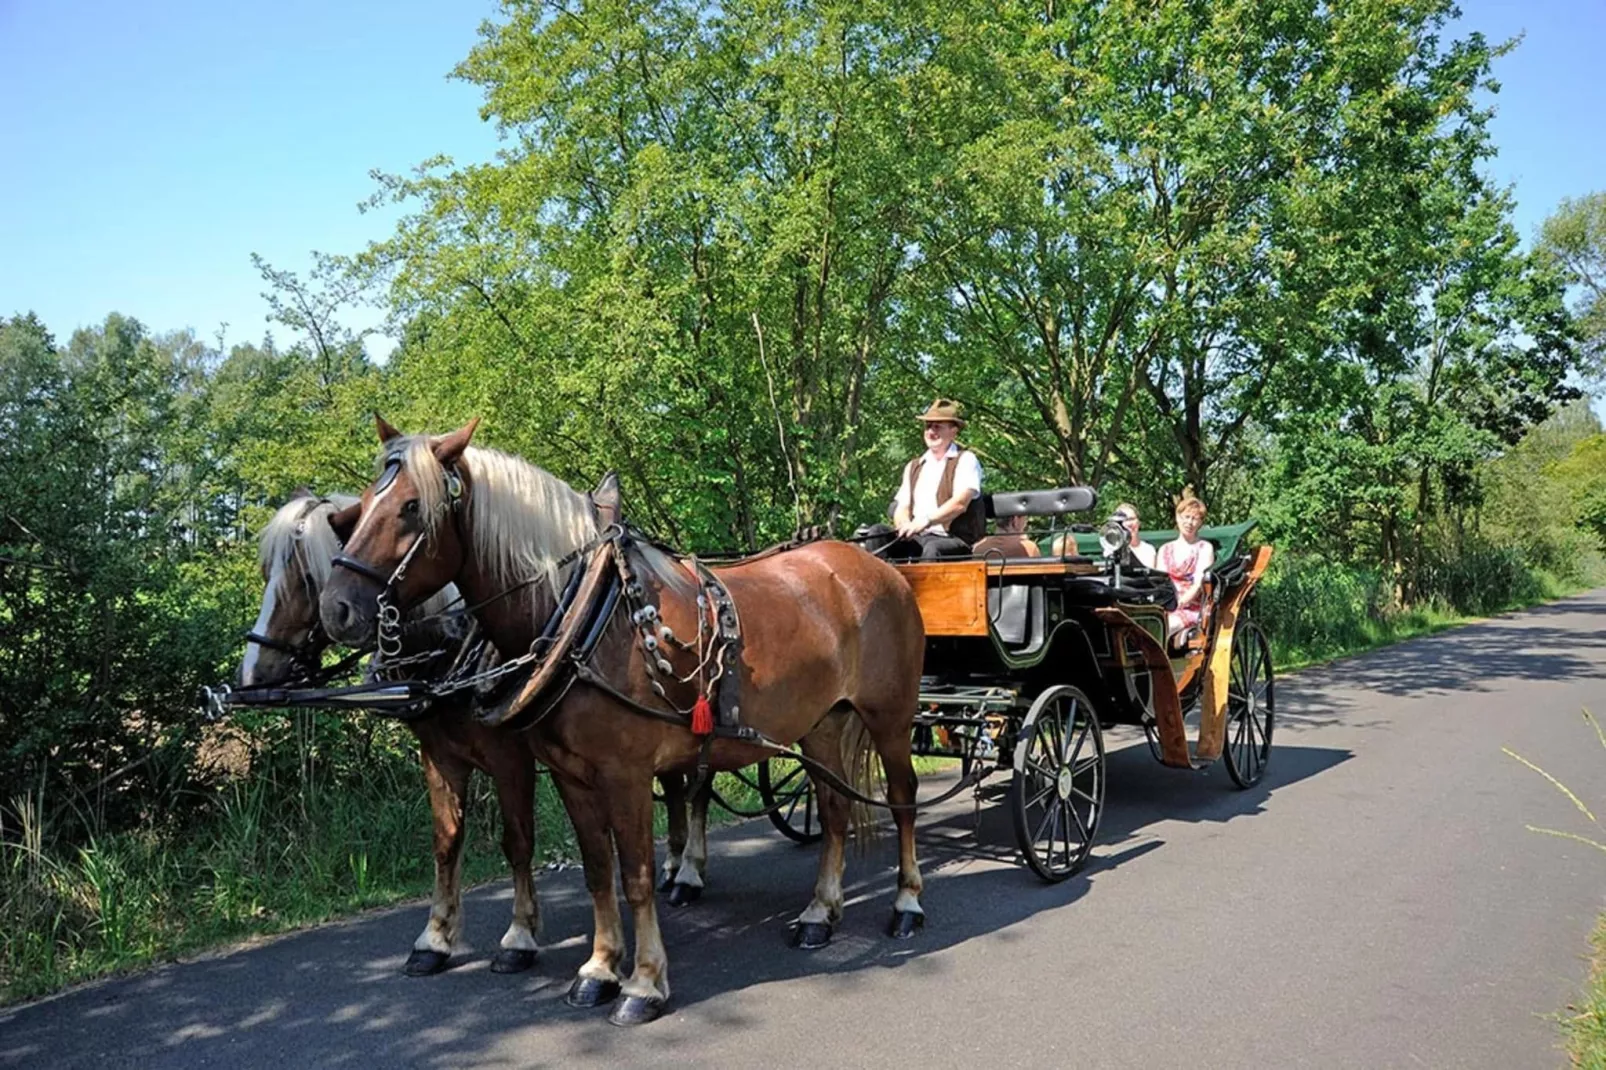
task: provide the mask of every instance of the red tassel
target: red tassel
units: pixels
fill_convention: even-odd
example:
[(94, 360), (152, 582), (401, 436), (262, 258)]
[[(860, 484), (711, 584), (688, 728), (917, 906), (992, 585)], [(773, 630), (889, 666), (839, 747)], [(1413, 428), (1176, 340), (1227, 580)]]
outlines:
[(711, 735), (714, 730), (714, 723), (712, 707), (706, 695), (700, 694), (694, 704), (691, 715), (691, 729), (694, 735), (701, 736)]

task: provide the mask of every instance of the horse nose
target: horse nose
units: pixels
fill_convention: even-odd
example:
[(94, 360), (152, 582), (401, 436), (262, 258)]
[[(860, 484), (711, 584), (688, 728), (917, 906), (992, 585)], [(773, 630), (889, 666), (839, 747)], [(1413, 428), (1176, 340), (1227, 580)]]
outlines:
[(343, 631), (349, 630), (354, 622), (355, 613), (350, 602), (344, 599), (340, 599), (335, 602), (333, 614), (337, 628)]

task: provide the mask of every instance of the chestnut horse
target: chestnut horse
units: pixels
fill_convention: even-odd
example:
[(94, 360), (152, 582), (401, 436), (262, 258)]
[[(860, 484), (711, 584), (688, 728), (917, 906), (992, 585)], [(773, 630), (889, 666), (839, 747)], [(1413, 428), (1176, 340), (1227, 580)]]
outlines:
[[(570, 988), (569, 1003), (592, 1007), (625, 996), (609, 1017), (618, 1025), (650, 1021), (662, 1014), (671, 991), (653, 894), (652, 778), (655, 773), (739, 769), (773, 753), (764, 743), (718, 734), (701, 741), (683, 720), (640, 712), (693, 709), (704, 685), (700, 664), (714, 650), (700, 641), (709, 626), (700, 599), (704, 583), (685, 561), (647, 542), (601, 528), (593, 500), (523, 459), (469, 445), (477, 420), (444, 437), (403, 436), (380, 419), (380, 479), (334, 521), (350, 534), (320, 606), (323, 624), (338, 641), (360, 643), (376, 633), (381, 596), (404, 608), (455, 582), (504, 660), (528, 654), (550, 620), (568, 574), (588, 558), (595, 569), (629, 568), (628, 598), (642, 604), (634, 614), (606, 613), (578, 678), (532, 702), (533, 724), (504, 736), (508, 750), (526, 746), (550, 768), (575, 830), (594, 907), (594, 947)], [(805, 755), (842, 779), (866, 784), (872, 750), (880, 759), (900, 838), (899, 878), (892, 923), (893, 936), (911, 936), (922, 919), (913, 825), (916, 782), (910, 747), (925, 642), (920, 613), (909, 587), (892, 567), (847, 543), (818, 542), (717, 570), (740, 619), (741, 652), (734, 676), (741, 723), (782, 745), (800, 742)], [(842, 911), (844, 843), (851, 812), (848, 800), (816, 776), (824, 837), (814, 896), (797, 921), (800, 944), (824, 944)], [(620, 983), (625, 934), (615, 889), (615, 852), (635, 927), (634, 971)], [(653, 643), (635, 629), (644, 618), (697, 643)]]
[[(536, 960), (539, 914), (531, 867), (534, 838), (534, 764), (528, 753), (505, 746), (501, 734), (482, 725), (473, 715), (471, 697), (440, 700), (429, 714), (407, 722), (419, 741), (434, 826), (435, 883), (429, 919), (406, 962), (403, 972), (416, 977), (443, 971), (462, 930), (460, 867), (465, 829), (466, 791), (471, 770), (478, 769), (494, 780), (503, 819), (502, 846), (514, 879), (513, 918), (490, 969), (507, 974), (528, 969)], [(272, 686), (316, 670), (327, 641), (318, 622), (318, 602), (340, 545), (328, 518), (358, 500), (348, 496), (319, 497), (297, 496), (278, 510), (261, 533), (259, 556), (266, 587), (259, 615), (248, 639), (239, 682), (246, 688)], [(442, 647), (455, 651), (462, 637), (437, 621), (404, 633), (403, 657)], [(450, 586), (419, 608), (422, 614), (432, 614), (456, 598)]]

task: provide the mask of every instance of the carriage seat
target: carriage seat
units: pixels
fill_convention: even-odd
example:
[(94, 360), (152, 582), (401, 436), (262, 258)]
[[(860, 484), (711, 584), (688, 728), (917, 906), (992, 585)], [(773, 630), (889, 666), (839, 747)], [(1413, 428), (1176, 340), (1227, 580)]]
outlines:
[(1041, 583), (1002, 583), (987, 589), (987, 606), (988, 618), (997, 637), (1015, 654), (1030, 654), (1042, 647), (1045, 637), (1045, 606), (1044, 590)]

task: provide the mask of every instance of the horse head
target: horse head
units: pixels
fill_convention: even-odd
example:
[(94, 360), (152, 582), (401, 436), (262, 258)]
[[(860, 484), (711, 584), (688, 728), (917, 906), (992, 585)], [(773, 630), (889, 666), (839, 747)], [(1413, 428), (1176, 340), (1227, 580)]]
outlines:
[[(354, 508), (337, 515), (333, 523), (347, 544), (319, 606), (325, 629), (341, 642), (362, 642), (378, 634), (381, 624), (454, 582), (470, 605), (486, 607), (476, 615), (497, 614), (524, 626), (552, 597), (551, 589), (565, 557), (595, 537), (599, 525), (591, 499), (535, 465), (506, 453), (469, 446), (478, 420), (444, 436), (403, 435), (376, 416), (380, 440), (379, 475)], [(531, 637), (514, 644), (522, 651)]]
[(271, 686), (314, 671), (328, 642), (319, 620), (319, 595), (330, 574), (330, 562), (340, 547), (329, 518), (357, 501), (349, 496), (318, 497), (304, 490), (278, 509), (259, 535), (259, 560), (265, 588), (258, 617), (247, 637), (247, 646), (238, 677), (243, 688)]
[(335, 640), (353, 644), (365, 642), (377, 633), (381, 612), (399, 614), (441, 592), (459, 572), (466, 552), (457, 515), (469, 492), (469, 477), (459, 464), (477, 425), (477, 419), (446, 436), (404, 436), (376, 415), (381, 448), (378, 460), (379, 475), (355, 504), (331, 517), (332, 528), (346, 545), (333, 561), (335, 568), (319, 602), (323, 625)]

